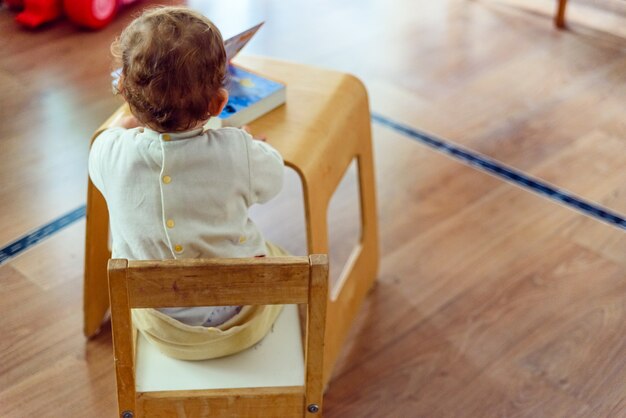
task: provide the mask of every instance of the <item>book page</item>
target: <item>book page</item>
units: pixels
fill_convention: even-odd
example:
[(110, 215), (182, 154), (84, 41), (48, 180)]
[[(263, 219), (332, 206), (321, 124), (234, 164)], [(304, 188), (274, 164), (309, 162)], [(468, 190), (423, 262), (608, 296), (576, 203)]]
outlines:
[(227, 62), (231, 63), (230, 62), (243, 47), (245, 46), (258, 30), (265, 22), (261, 22), (255, 26), (241, 33), (230, 38), (224, 42), (225, 50), (226, 50)]

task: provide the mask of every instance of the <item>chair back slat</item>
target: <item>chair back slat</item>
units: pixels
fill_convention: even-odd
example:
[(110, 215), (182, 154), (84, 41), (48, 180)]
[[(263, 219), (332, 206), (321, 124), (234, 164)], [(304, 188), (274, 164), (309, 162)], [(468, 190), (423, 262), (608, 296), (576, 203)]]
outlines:
[(169, 260), (157, 261), (128, 261), (127, 280), (129, 303), (131, 308), (209, 306), (276, 304), (297, 304), (306, 303), (308, 299), (309, 273), (309, 257), (278, 257), (274, 258)]

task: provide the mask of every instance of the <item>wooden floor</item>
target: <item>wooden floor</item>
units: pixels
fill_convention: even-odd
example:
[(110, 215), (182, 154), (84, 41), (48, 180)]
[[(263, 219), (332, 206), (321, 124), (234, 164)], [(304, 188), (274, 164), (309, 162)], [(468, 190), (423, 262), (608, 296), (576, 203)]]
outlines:
[[(393, 130), (374, 123), (382, 258), (378, 283), (361, 310), (325, 397), (325, 417), (626, 417), (626, 233), (444, 157)], [(355, 73), (367, 83), (373, 112), (451, 140), (620, 212), (626, 212), (626, 15), (620, 2), (570, 2), (571, 29), (557, 32), (551, 22), (554, 0), (342, 1), (195, 1), (188, 2), (206, 12), (228, 36), (264, 18), (268, 22), (246, 51)], [(63, 21), (31, 33), (14, 27), (10, 11), (0, 9), (0, 247), (85, 203), (88, 139), (91, 133), (120, 103), (110, 93), (108, 45), (133, 15), (149, 0), (125, 9), (118, 20), (102, 32), (84, 32)], [(110, 327), (88, 342), (82, 336), (82, 286), (84, 219), (0, 267), (0, 417), (113, 417), (116, 407)], [(268, 236), (299, 255), (305, 252), (302, 208), (297, 176), (290, 172), (285, 189), (276, 201), (253, 212)], [(330, 216), (332, 275), (336, 278), (358, 236), (356, 188), (352, 171), (333, 200)]]

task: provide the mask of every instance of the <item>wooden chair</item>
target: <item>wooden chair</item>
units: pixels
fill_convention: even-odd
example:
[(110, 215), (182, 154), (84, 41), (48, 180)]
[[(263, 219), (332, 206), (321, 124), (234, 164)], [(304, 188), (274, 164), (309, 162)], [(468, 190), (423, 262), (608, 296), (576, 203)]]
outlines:
[[(274, 258), (146, 261), (110, 260), (108, 270), (119, 411), (121, 418), (159, 417), (290, 417), (321, 416), (323, 391), (323, 362), (328, 284), (328, 263), (326, 255), (312, 255), (308, 257), (290, 257)], [(136, 385), (137, 366), (146, 350), (137, 346), (136, 357), (131, 317), (131, 308), (236, 305), (250, 305), (267, 304), (307, 304), (303, 384), (274, 387), (248, 387), (221, 389), (209, 389), (140, 391)], [(184, 362), (190, 367), (203, 367), (202, 362)], [(274, 327), (280, 327), (279, 322), (286, 313), (284, 309)], [(292, 337), (299, 343), (301, 336), (297, 331)], [(292, 309), (291, 314), (297, 316), (297, 310)], [(220, 362), (220, 358), (206, 362)]]
[[(287, 103), (250, 124), (253, 131), (266, 134), (270, 144), (280, 151), (287, 165), (295, 170), (301, 178), (305, 210), (308, 254), (328, 254), (328, 208), (332, 197), (352, 162), (356, 161), (360, 196), (361, 232), (360, 241), (349, 258), (338, 282), (329, 293), (324, 360), (324, 382), (328, 383), (346, 337), (364, 299), (376, 279), (378, 266), (378, 235), (375, 184), (370, 115), (367, 93), (363, 83), (349, 74), (265, 58), (240, 56), (236, 59), (238, 64), (287, 84)], [(89, 337), (97, 333), (109, 307), (106, 273), (106, 266), (111, 254), (108, 247), (109, 223), (106, 201), (90, 181), (87, 196), (85, 270), (84, 281), (84, 334)], [(116, 120), (128, 114), (128, 107), (124, 104), (94, 133), (93, 139)]]

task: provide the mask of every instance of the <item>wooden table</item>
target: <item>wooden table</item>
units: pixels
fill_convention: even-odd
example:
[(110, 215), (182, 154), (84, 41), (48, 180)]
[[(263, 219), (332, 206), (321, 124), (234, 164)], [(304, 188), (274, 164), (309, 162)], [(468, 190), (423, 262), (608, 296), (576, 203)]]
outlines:
[[(270, 143), (280, 151), (287, 165), (293, 168), (300, 176), (303, 188), (308, 250), (309, 254), (328, 254), (328, 237), (327, 214), (330, 200), (352, 161), (357, 161), (361, 212), (361, 234), (360, 241), (348, 260), (338, 284), (330, 291), (327, 318), (324, 359), (324, 381), (327, 382), (346, 336), (363, 299), (375, 280), (378, 266), (378, 241), (374, 171), (368, 99), (366, 90), (359, 80), (348, 74), (259, 57), (239, 57), (237, 64), (287, 84), (287, 103), (250, 124), (253, 131), (266, 133)], [(109, 223), (106, 203), (97, 189), (89, 181), (87, 203), (86, 248), (84, 294), (84, 332), (86, 336), (96, 335), (109, 307), (106, 267), (110, 254), (108, 246)], [(114, 121), (128, 113), (128, 106), (122, 106), (102, 125), (93, 138)]]

